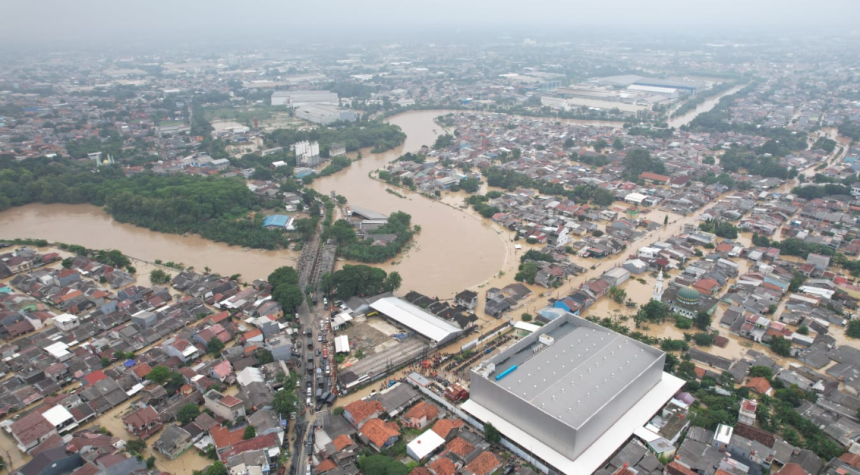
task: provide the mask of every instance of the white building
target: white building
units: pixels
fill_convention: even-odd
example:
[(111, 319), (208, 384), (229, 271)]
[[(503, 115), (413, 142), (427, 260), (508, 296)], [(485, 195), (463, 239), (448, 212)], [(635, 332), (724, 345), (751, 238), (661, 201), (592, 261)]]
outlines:
[(329, 104), (338, 104), (338, 97), (336, 93), (327, 91), (309, 90), (295, 90), (293, 91), (277, 91), (272, 94), (271, 99), (271, 105), (276, 106), (288, 106), (295, 107), (306, 104), (318, 104), (322, 103)]
[(66, 313), (58, 316), (54, 318), (54, 325), (62, 331), (67, 332), (72, 330), (80, 325), (80, 320), (77, 316)]
[(414, 439), (407, 445), (407, 454), (415, 460), (419, 462), (423, 460), (432, 454), (440, 447), (445, 444), (445, 439), (444, 439), (431, 429), (425, 432)]
[(334, 105), (318, 103), (306, 104), (297, 107), (295, 113), (296, 117), (318, 124), (325, 125), (340, 121), (353, 122), (357, 121), (357, 115), (353, 110), (341, 109)]

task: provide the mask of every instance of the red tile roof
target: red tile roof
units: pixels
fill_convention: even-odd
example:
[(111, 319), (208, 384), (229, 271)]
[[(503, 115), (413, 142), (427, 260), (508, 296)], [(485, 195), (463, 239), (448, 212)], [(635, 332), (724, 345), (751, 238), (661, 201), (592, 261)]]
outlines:
[(244, 440), (244, 431), (240, 429), (232, 431), (229, 428), (222, 426), (214, 427), (210, 430), (210, 435), (212, 436), (214, 444), (219, 449), (233, 445)]
[(346, 447), (354, 444), (351, 438), (346, 434), (342, 434), (334, 439), (332, 442), (333, 446), (339, 451), (341, 451)]
[(788, 463), (781, 469), (773, 475), (809, 475), (801, 466), (795, 463)]
[(384, 412), (384, 408), (379, 401), (373, 401), (357, 400), (344, 407), (344, 410), (349, 413), (355, 423), (360, 425), (364, 421), (369, 418)]
[(696, 473), (686, 466), (682, 465), (675, 461), (669, 463), (666, 467), (666, 475), (697, 475)]
[(746, 387), (758, 393), (758, 394), (765, 395), (771, 390), (771, 386), (767, 379), (763, 377), (755, 377), (750, 379), (748, 383), (744, 386)]
[(360, 432), (372, 443), (378, 447), (384, 447), (387, 441), (391, 438), (400, 435), (399, 431), (395, 429), (396, 425), (388, 424), (377, 418), (368, 420), (361, 428)]
[(432, 470), (437, 475), (454, 475), (456, 472), (456, 468), (453, 462), (449, 458), (445, 457), (440, 457), (435, 460), (427, 465), (428, 468)]
[(488, 475), (501, 466), (501, 462), (495, 455), (490, 452), (484, 451), (468, 464), (464, 468), (476, 475)]
[(450, 451), (460, 456), (461, 458), (466, 456), (474, 450), (474, 446), (473, 446), (465, 440), (460, 437), (456, 437), (446, 444), (446, 448)]
[(418, 419), (425, 418), (428, 422), (438, 417), (439, 411), (435, 405), (425, 401), (421, 401), (404, 414), (403, 418), (410, 419)]
[(88, 383), (90, 385), (96, 384), (98, 382), (107, 379), (107, 375), (101, 370), (96, 370), (86, 375), (83, 379), (85, 379)]
[(464, 422), (460, 420), (444, 419), (439, 419), (434, 425), (432, 429), (435, 432), (441, 437), (447, 439), (448, 436), (451, 430), (464, 426)]
[(326, 459), (317, 466), (315, 470), (316, 473), (323, 473), (337, 468), (337, 465), (330, 459)]

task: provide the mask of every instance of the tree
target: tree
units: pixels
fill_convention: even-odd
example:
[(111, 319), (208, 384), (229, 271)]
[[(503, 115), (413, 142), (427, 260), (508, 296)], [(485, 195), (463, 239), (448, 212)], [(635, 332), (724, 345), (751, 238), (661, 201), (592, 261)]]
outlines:
[(170, 275), (164, 271), (160, 269), (153, 269), (150, 273), (150, 282), (155, 285), (160, 285), (168, 283), (170, 280)]
[(625, 146), (624, 145), (623, 141), (619, 138), (615, 138), (614, 143), (613, 141), (612, 148), (615, 150), (623, 150)]
[(133, 439), (126, 442), (126, 449), (129, 453), (136, 454), (142, 454), (145, 449), (146, 449), (147, 445), (145, 441), (141, 439)]
[(227, 469), (222, 462), (216, 461), (208, 466), (207, 468), (203, 470), (202, 475), (227, 475), (228, 473)]
[(402, 279), (399, 273), (395, 271), (390, 273), (385, 279), (383, 283), (383, 286), (386, 292), (393, 292), (400, 288), (402, 283)]
[(338, 406), (340, 407), (337, 407), (332, 410), (332, 414), (336, 416), (341, 415), (344, 413), (344, 409), (342, 406)]
[(617, 287), (613, 285), (608, 289), (608, 294), (613, 301), (620, 305), (626, 300), (627, 294), (625, 290)]
[(713, 334), (707, 333), (698, 333), (693, 336), (693, 340), (697, 346), (711, 346), (713, 343), (715, 338)]
[(659, 323), (665, 320), (671, 314), (671, 308), (665, 303), (654, 300), (651, 300), (641, 307), (638, 313), (641, 314), (642, 319), (652, 322)]
[(602, 139), (598, 139), (598, 140), (594, 142), (591, 144), (594, 150), (599, 153), (607, 147), (608, 147), (608, 143), (604, 140)]
[(247, 426), (246, 426), (243, 434), (243, 438), (244, 440), (248, 440), (253, 438), (256, 437), (256, 431), (254, 426), (253, 425), (249, 425)]
[(523, 313), (521, 316), (521, 320), (525, 322), (528, 322), (532, 320), (533, 318), (533, 316), (529, 313)]
[(666, 170), (663, 162), (658, 159), (652, 158), (647, 150), (640, 148), (634, 148), (628, 152), (622, 163), (624, 167), (624, 176), (629, 179), (634, 180), (638, 180), (642, 172), (651, 172), (659, 174), (664, 174)]
[(257, 352), (257, 360), (261, 365), (271, 363), (274, 361), (271, 351), (266, 349), (262, 349)]
[(217, 357), (220, 356), (221, 352), (224, 348), (224, 344), (221, 340), (216, 337), (212, 337), (207, 343), (207, 353), (211, 354)]
[(191, 422), (200, 415), (199, 405), (192, 403), (186, 403), (177, 413), (177, 418), (183, 426)]
[(539, 266), (536, 262), (526, 262), (519, 266), (520, 271), (515, 275), (515, 280), (519, 282), (527, 282), (533, 285), (535, 276), (540, 269)]
[(848, 324), (847, 330), (846, 331), (846, 335), (852, 338), (860, 338), (860, 320), (851, 320)]
[(171, 371), (166, 367), (162, 365), (157, 365), (147, 374), (146, 379), (159, 385), (164, 385), (169, 379), (171, 375)]
[(467, 178), (469, 179), (461, 180), (460, 185), (459, 185), (461, 189), (469, 193), (476, 193), (479, 189), (480, 185), (477, 179), (471, 178)]
[(805, 325), (802, 325), (798, 327), (797, 332), (798, 333), (802, 335), (809, 335), (810, 331), (809, 327)]
[(156, 459), (155, 456), (151, 456), (147, 458), (146, 463), (147, 469), (151, 470), (155, 468)]
[(771, 350), (778, 355), (786, 357), (790, 355), (791, 346), (791, 342), (781, 336), (777, 336), (771, 340), (770, 344), (771, 346)]
[(292, 313), (300, 306), (301, 306), (304, 300), (304, 295), (301, 289), (296, 285), (287, 285), (273, 288), (272, 296), (281, 306), (285, 312)]
[(711, 324), (711, 316), (708, 312), (702, 311), (698, 311), (693, 320), (693, 325), (702, 330), (708, 330)]
[(748, 373), (749, 377), (763, 377), (769, 380), (773, 377), (771, 368), (766, 366), (753, 366), (749, 368)]
[(492, 444), (500, 442), (501, 438), (500, 432), (494, 427), (492, 423), (484, 423), (483, 430), (484, 428), (484, 438)]
[(666, 227), (668, 223), (668, 215), (665, 215), (664, 218), (664, 227)]
[(359, 464), (362, 473), (377, 475), (406, 475), (409, 473), (406, 465), (393, 458), (379, 454), (375, 454), (368, 456), (364, 456), (359, 459)]

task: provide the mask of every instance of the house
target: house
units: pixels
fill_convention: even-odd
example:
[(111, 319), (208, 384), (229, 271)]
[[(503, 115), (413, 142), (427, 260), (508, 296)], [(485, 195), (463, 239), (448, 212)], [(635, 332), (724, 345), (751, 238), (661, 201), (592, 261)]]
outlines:
[(80, 453), (68, 451), (63, 445), (38, 452), (29, 462), (17, 469), (14, 473), (17, 475), (62, 475), (73, 473), (85, 463)]
[(175, 356), (183, 363), (187, 363), (201, 356), (197, 347), (187, 340), (182, 338), (178, 338), (174, 340), (165, 342), (162, 349), (170, 356)]
[(133, 412), (122, 419), (127, 431), (144, 440), (160, 430), (163, 425), (159, 415), (152, 406), (147, 406)]
[(763, 396), (768, 396), (772, 395), (773, 391), (771, 385), (767, 379), (763, 377), (755, 377), (750, 379), (744, 386), (748, 388), (752, 391)]
[(363, 440), (367, 442), (374, 450), (380, 451), (394, 444), (400, 438), (400, 433), (397, 427), (396, 423), (387, 423), (378, 418), (374, 418), (366, 421), (361, 427), (359, 432)]
[(224, 382), (231, 374), (232, 376), (233, 369), (229, 361), (225, 359), (217, 364), (211, 368), (210, 372), (212, 377), (219, 380), (220, 382)]
[(14, 439), (17, 441), (19, 449), (24, 452), (28, 452), (32, 449), (51, 436), (57, 434), (55, 426), (48, 421), (41, 413), (35, 411), (14, 422), (9, 428)]
[(502, 463), (497, 456), (490, 452), (484, 451), (465, 466), (462, 470), (463, 475), (489, 475), (502, 466)]
[(246, 416), (245, 408), (242, 400), (234, 396), (225, 395), (213, 389), (204, 394), (204, 404), (206, 408), (210, 410), (216, 415), (226, 420), (235, 421), (237, 418)]
[(365, 422), (372, 418), (376, 418), (385, 411), (381, 403), (375, 400), (370, 401), (364, 400), (359, 400), (351, 403), (344, 407), (344, 411), (343, 415), (352, 426), (358, 429), (362, 427)]
[(463, 307), (471, 311), (475, 309), (477, 305), (477, 293), (469, 290), (465, 290), (455, 295), (455, 303), (459, 306)]
[(455, 437), (459, 432), (460, 428), (464, 425), (464, 421), (457, 419), (439, 419), (433, 426), (432, 430), (435, 432), (447, 441), (449, 441)]
[(190, 433), (178, 426), (174, 425), (168, 425), (158, 440), (152, 446), (170, 460), (174, 460), (178, 457), (187, 449), (192, 445), (192, 437)]
[(753, 400), (743, 399), (741, 405), (739, 409), (739, 414), (738, 421), (742, 423), (750, 426), (754, 426), (756, 419), (757, 401)]
[(437, 418), (439, 414), (439, 409), (432, 403), (425, 401), (421, 401), (406, 412), (402, 417), (402, 423), (404, 427), (419, 429), (423, 429)]

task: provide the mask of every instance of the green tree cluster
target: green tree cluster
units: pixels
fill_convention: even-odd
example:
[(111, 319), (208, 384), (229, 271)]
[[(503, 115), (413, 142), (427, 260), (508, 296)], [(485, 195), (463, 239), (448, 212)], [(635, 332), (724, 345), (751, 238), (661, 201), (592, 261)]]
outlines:
[(299, 286), (299, 277), (294, 268), (287, 266), (276, 268), (268, 277), (268, 281), (272, 287), (272, 297), (279, 303), (286, 314), (292, 314), (304, 301), (304, 294)]
[(412, 239), (417, 230), (411, 226), (411, 215), (398, 210), (390, 215), (386, 224), (370, 233), (378, 235), (391, 234), (395, 236), (393, 240), (383, 245), (376, 245), (371, 237), (350, 243), (339, 243), (339, 253), (345, 258), (361, 262), (376, 263), (384, 262), (398, 255)]
[(648, 151), (642, 148), (635, 148), (628, 151), (622, 163), (624, 168), (624, 176), (629, 180), (634, 181), (638, 180), (640, 175), (644, 172), (650, 172), (660, 174), (665, 174), (666, 170), (665, 166), (662, 161), (657, 158), (653, 158)]
[(388, 274), (383, 270), (378, 268), (364, 265), (345, 265), (342, 269), (332, 273), (326, 285), (331, 293), (344, 300), (354, 296), (370, 296), (385, 292), (393, 292), (400, 287), (402, 280), (398, 272)]

